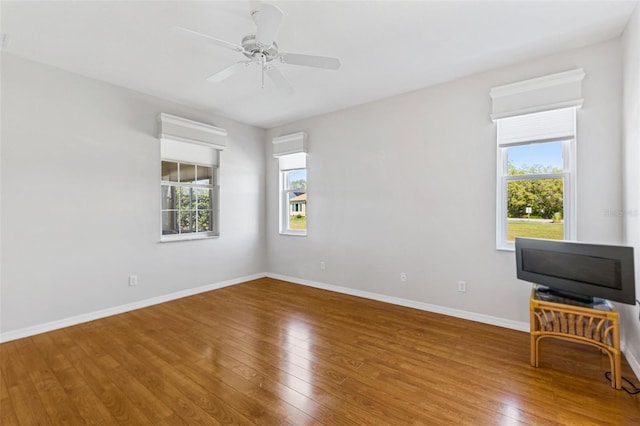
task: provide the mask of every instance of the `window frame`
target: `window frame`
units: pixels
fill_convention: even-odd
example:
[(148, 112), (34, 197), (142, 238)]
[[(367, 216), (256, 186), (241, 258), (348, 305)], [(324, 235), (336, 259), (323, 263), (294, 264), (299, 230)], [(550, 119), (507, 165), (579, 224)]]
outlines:
[[(178, 164), (178, 176), (180, 176), (180, 164), (192, 165), (198, 167), (208, 168), (212, 169), (210, 184), (201, 184), (190, 182), (185, 182), (175, 181), (164, 181), (161, 174), (160, 181), (160, 228), (161, 242), (183, 241), (215, 238), (219, 237), (219, 187), (218, 183), (219, 169), (217, 165), (176, 160), (167, 158), (161, 158), (161, 162), (170, 162)], [(211, 215), (210, 222), (211, 230), (195, 232), (172, 234), (163, 234), (163, 213), (171, 209), (164, 209), (162, 197), (164, 196), (163, 186), (179, 188), (200, 189), (206, 189), (210, 190), (210, 200), (209, 200)], [(196, 203), (196, 212), (198, 210)], [(177, 209), (178, 213), (181, 210)]]
[(307, 194), (307, 205), (305, 209), (305, 216), (307, 216), (306, 212), (308, 212), (308, 188), (307, 167), (301, 167), (284, 170), (279, 170), (279, 235), (300, 236), (307, 236), (308, 232), (308, 221), (307, 224), (307, 228), (303, 230), (291, 229), (289, 226), (289, 194), (300, 190), (288, 188), (288, 177), (289, 173), (294, 171), (305, 170), (305, 179), (307, 183), (307, 187), (304, 192)]
[[(497, 145), (497, 164), (496, 216), (496, 250), (515, 251), (515, 241), (507, 241), (507, 206), (508, 200), (507, 191), (508, 183), (512, 181), (563, 178), (563, 240), (577, 240), (576, 197), (576, 166), (577, 152), (576, 147), (577, 133), (574, 129), (573, 136), (539, 139), (534, 138), (514, 143), (500, 143), (499, 138)], [(508, 163), (507, 152), (509, 147), (547, 143), (550, 142), (563, 142), (563, 171), (559, 173), (532, 174), (508, 176)], [(576, 112), (573, 116), (573, 125), (576, 130)]]

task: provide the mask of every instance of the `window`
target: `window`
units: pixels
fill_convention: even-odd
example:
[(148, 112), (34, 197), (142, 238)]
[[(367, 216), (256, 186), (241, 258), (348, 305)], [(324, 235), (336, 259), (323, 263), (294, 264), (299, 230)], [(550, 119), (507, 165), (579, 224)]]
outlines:
[(160, 240), (164, 242), (219, 237), (219, 194), (218, 173), (220, 161), (220, 152), (226, 148), (225, 142), (226, 130), (207, 124), (201, 123), (160, 112), (158, 118), (160, 125), (159, 137), (161, 142), (160, 205), (161, 228)]
[(281, 194), (280, 198), (281, 202), (281, 222), (280, 233), (287, 234), (297, 234), (306, 235), (307, 225), (306, 202), (307, 204), (307, 187), (306, 168), (281, 171)]
[(576, 107), (562, 109), (498, 119), (497, 177), (497, 248), (510, 250), (514, 247), (515, 236), (563, 240), (575, 238), (575, 127)]
[(278, 159), (279, 177), (279, 184), (278, 188), (279, 194), (279, 234), (284, 235), (290, 235), (307, 236), (307, 230), (307, 141), (308, 137), (305, 131), (276, 137), (273, 139), (274, 153), (274, 158)]
[(162, 221), (162, 236), (172, 235), (195, 234), (207, 236), (213, 236), (217, 235), (214, 224), (218, 222), (214, 218), (215, 180), (217, 168), (211, 166), (169, 161), (162, 161), (161, 173)]

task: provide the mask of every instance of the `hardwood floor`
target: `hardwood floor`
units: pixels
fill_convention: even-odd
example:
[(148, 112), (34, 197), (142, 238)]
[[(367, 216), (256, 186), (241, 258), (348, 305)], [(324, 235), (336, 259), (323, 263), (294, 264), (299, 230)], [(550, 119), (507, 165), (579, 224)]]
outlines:
[[(611, 388), (602, 373), (608, 369), (608, 358), (593, 348), (547, 338), (541, 345), (541, 368), (529, 366), (529, 335), (525, 333), (325, 291), (266, 278), (0, 345), (0, 425), (69, 424), (147, 424), (170, 425), (217, 424), (436, 425), (457, 424), (480, 425), (640, 425), (640, 398)], [(622, 375), (636, 379), (625, 360)]]

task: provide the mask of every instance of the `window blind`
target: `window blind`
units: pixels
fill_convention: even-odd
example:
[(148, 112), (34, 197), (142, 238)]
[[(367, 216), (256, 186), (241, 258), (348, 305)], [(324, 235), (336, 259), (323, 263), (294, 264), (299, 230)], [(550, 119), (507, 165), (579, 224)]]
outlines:
[(505, 118), (497, 120), (498, 142), (498, 146), (528, 142), (550, 140), (559, 140), (575, 137), (576, 129), (576, 108), (573, 107), (535, 113)]
[(307, 168), (306, 167), (306, 153), (298, 153), (294, 154), (291, 154), (278, 157), (279, 163), (279, 170), (283, 171)]

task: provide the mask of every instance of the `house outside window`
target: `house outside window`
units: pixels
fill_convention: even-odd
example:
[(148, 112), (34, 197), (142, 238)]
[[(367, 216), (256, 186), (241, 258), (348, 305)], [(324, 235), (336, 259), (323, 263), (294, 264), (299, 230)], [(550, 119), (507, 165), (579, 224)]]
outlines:
[(298, 214), (306, 217), (306, 192), (295, 197), (290, 200), (290, 215)]

